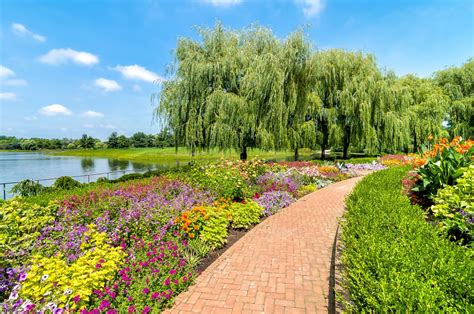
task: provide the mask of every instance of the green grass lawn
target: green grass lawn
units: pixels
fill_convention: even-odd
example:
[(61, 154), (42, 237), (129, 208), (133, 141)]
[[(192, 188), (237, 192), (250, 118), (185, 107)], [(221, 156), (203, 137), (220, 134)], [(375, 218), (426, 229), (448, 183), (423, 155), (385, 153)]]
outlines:
[[(98, 157), (122, 160), (128, 160), (143, 163), (156, 163), (174, 165), (177, 161), (182, 162), (187, 162), (193, 160), (216, 160), (222, 158), (231, 159), (235, 159), (239, 158), (239, 154), (234, 151), (224, 152), (220, 152), (216, 150), (212, 150), (208, 152), (197, 152), (193, 158), (190, 152), (184, 148), (179, 148), (176, 153), (175, 148), (129, 148), (127, 149), (107, 149), (85, 150), (80, 150), (60, 151), (56, 152), (50, 151), (49, 154), (56, 155), (87, 157)], [(248, 159), (255, 158), (269, 160), (267, 159), (284, 160), (293, 160), (293, 152), (285, 151), (263, 151), (258, 149), (248, 150)], [(300, 158), (302, 160), (311, 158), (315, 151), (304, 149), (300, 151)]]

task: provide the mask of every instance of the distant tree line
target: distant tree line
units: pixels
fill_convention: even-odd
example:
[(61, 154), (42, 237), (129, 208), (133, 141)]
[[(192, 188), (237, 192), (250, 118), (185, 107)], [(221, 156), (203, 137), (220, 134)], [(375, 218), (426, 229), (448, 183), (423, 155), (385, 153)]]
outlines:
[(161, 92), (153, 99), (157, 100), (155, 117), (163, 120), (174, 132), (177, 146), (185, 146), (192, 151), (218, 148), (223, 150), (234, 149), (240, 151), (241, 159), (247, 159), (247, 148), (293, 150), (297, 160), (299, 148), (321, 149), (321, 156), (324, 160), (326, 149), (342, 151), (345, 158), (353, 151), (375, 154), (403, 151), (418, 151), (431, 134), (435, 139), (444, 136), (472, 137), (474, 133), (474, 60), (470, 59), (460, 67), (453, 67), (434, 73), (431, 78), (422, 78), (412, 75), (397, 77), (393, 72), (380, 69), (373, 55), (337, 49), (315, 50), (302, 32), (295, 32), (283, 40), (276, 37), (269, 28), (254, 26), (241, 30), (230, 30), (218, 23), (214, 29), (199, 29), (200, 40), (181, 38), (175, 50), (175, 62), (170, 66), (172, 79), (163, 82)]
[(19, 138), (12, 136), (0, 136), (0, 149), (7, 150), (26, 150), (31, 151), (38, 150), (83, 149), (116, 148), (143, 147), (156, 147), (161, 148), (174, 146), (174, 135), (167, 129), (163, 129), (159, 134), (146, 134), (142, 132), (138, 132), (129, 137), (114, 132), (109, 136), (107, 141), (101, 141), (100, 139), (94, 138), (84, 133), (81, 138), (77, 139), (64, 138), (60, 139), (34, 138)]

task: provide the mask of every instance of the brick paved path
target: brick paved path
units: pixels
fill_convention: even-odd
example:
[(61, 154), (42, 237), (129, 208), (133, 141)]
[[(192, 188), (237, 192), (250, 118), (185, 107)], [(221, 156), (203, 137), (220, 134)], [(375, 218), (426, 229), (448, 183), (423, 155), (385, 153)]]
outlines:
[(304, 197), (279, 213), (267, 219), (249, 232), (231, 247), (201, 274), (191, 288), (177, 297), (175, 306), (167, 312), (176, 313), (322, 313), (328, 313), (330, 272), (332, 252), (338, 219), (343, 213), (345, 195), (351, 190), (360, 177), (336, 183)]

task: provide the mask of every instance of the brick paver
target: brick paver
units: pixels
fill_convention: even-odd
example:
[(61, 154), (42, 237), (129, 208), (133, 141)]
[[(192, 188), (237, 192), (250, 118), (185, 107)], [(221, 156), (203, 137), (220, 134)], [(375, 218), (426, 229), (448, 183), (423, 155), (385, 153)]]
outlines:
[(270, 217), (250, 231), (231, 247), (201, 274), (191, 288), (177, 297), (175, 306), (167, 312), (175, 313), (320, 313), (328, 313), (329, 283), (332, 250), (339, 217), (343, 214), (345, 195), (351, 190), (360, 177), (336, 183), (304, 197), (279, 213)]

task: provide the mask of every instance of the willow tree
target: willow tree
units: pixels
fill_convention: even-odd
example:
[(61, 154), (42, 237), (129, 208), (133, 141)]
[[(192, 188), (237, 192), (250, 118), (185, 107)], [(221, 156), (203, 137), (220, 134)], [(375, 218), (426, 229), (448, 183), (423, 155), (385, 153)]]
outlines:
[(402, 150), (407, 151), (410, 143), (410, 101), (410, 95), (409, 90), (400, 83), (400, 81), (393, 72), (389, 72), (384, 75), (383, 81), (378, 86), (377, 96), (373, 104), (371, 123), (376, 131), (378, 143), (378, 153), (387, 152), (393, 153)]
[(455, 136), (460, 135), (464, 137), (474, 137), (474, 59), (470, 59), (460, 67), (452, 67), (435, 73), (434, 78), (435, 82), (442, 88), (445, 93), (450, 99), (450, 103), (448, 109), (448, 115), (447, 119), (450, 133), (451, 136)]
[(309, 43), (304, 37), (302, 32), (297, 32), (290, 35), (282, 45), (280, 61), (283, 66), (284, 75), (283, 90), (283, 99), (286, 109), (286, 140), (288, 141), (288, 145), (294, 152), (294, 159), (298, 161), (299, 155), (298, 150), (302, 147), (313, 148), (315, 143), (316, 135), (314, 124), (311, 114), (314, 110), (314, 103), (311, 99), (312, 82), (310, 58), (311, 56), (311, 48)]
[(183, 144), (192, 150), (216, 147), (220, 149), (238, 149), (241, 159), (247, 159), (247, 148), (252, 147), (282, 149), (285, 145), (287, 114), (283, 99), (284, 67), (280, 61), (281, 44), (268, 29), (254, 26), (242, 31), (225, 30), (219, 23), (214, 29), (200, 29), (201, 40), (181, 39), (176, 50), (173, 79), (163, 84), (159, 105), (156, 110), (156, 114), (164, 118), (173, 130), (176, 140), (176, 145)]
[(400, 83), (405, 87), (410, 99), (408, 99), (409, 105), (408, 111), (409, 117), (409, 125), (414, 152), (418, 151), (422, 143), (427, 139), (430, 134), (437, 138), (443, 135), (443, 122), (446, 117), (446, 112), (449, 100), (440, 87), (436, 86), (431, 80), (419, 78), (412, 75), (408, 75), (400, 79)]
[(316, 89), (321, 102), (321, 105), (317, 113), (317, 126), (322, 135), (321, 150), (324, 159), (324, 153), (328, 140), (333, 139), (333, 143), (342, 145), (343, 151), (343, 158), (347, 158), (350, 145), (354, 143), (365, 147), (368, 152), (373, 151), (377, 145), (376, 131), (371, 122), (372, 114), (378, 93), (381, 76), (374, 59), (371, 55), (365, 55), (361, 53), (350, 52), (335, 49), (319, 52), (315, 54), (316, 71), (314, 73), (316, 80)]

